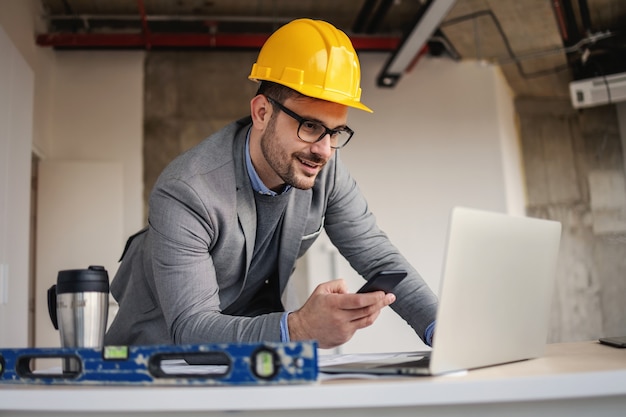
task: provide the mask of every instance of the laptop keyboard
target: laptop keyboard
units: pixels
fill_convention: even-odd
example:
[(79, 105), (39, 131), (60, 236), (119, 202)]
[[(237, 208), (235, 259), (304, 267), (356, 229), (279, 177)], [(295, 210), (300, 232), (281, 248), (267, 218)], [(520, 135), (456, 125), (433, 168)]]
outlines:
[(397, 368), (399, 367), (424, 368), (429, 366), (431, 356), (429, 351), (425, 355), (419, 359), (410, 361), (388, 364), (377, 366), (377, 368)]

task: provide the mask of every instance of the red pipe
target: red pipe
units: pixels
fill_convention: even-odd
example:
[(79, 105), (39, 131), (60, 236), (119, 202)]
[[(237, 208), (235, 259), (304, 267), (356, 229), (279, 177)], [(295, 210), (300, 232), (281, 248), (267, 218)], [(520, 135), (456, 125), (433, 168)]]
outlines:
[[(169, 34), (152, 33), (149, 36), (149, 44), (144, 34), (71, 33), (56, 33), (38, 35), (36, 39), (37, 45), (46, 47), (75, 48), (87, 49), (92, 48), (149, 48), (155, 47), (172, 48), (226, 48), (259, 49), (270, 35), (266, 34), (197, 34), (191, 33)], [(399, 37), (350, 36), (354, 47), (358, 51), (395, 51), (401, 42)]]
[(147, 20), (145, 8), (143, 0), (137, 0), (138, 10), (139, 8), (141, 22), (142, 26), (142, 31), (144, 38), (145, 48), (150, 50), (151, 44), (150, 40), (151, 36), (150, 31)]
[(556, 15), (557, 22), (560, 30), (562, 39), (567, 42), (568, 38), (568, 34), (564, 16), (563, 13), (561, 2), (560, 0), (553, 0), (552, 5), (553, 5), (553, 9)]

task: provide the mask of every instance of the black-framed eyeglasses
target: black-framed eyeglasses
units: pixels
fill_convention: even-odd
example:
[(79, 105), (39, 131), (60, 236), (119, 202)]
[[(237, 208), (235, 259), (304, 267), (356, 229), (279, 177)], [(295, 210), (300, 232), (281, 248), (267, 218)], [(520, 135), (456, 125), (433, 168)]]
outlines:
[(303, 141), (309, 143), (315, 143), (322, 140), (326, 135), (330, 135), (331, 148), (335, 149), (339, 149), (347, 145), (354, 133), (355, 132), (346, 126), (335, 129), (331, 129), (319, 122), (306, 119), (286, 107), (270, 97), (266, 96), (267, 100), (273, 105), (277, 107), (286, 114), (296, 120), (299, 124), (297, 132), (297, 136)]

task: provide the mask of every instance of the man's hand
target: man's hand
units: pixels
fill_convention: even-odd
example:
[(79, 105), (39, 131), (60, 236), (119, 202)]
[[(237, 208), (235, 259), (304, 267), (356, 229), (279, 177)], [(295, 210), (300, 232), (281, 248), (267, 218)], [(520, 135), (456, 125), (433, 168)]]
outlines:
[(348, 341), (358, 329), (364, 328), (373, 324), (382, 309), (395, 301), (395, 297), (392, 293), (386, 294), (382, 291), (360, 294), (349, 294), (344, 281), (340, 279), (318, 285), (314, 291), (302, 307), (289, 315), (288, 320), (290, 340), (317, 340), (320, 348), (332, 348), (340, 345)]

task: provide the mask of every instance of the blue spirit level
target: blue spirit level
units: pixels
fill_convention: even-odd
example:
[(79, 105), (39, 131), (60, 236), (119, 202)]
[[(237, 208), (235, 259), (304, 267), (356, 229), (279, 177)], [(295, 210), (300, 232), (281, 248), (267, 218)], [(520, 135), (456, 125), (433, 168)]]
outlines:
[[(175, 345), (135, 346), (106, 346), (102, 349), (92, 348), (46, 348), (0, 349), (0, 383), (8, 384), (79, 385), (253, 385), (313, 383), (318, 378), (317, 343), (313, 341), (284, 343)], [(32, 370), (36, 359), (58, 359), (62, 361), (75, 361), (79, 366), (70, 368), (79, 370), (70, 372), (60, 369)]]

